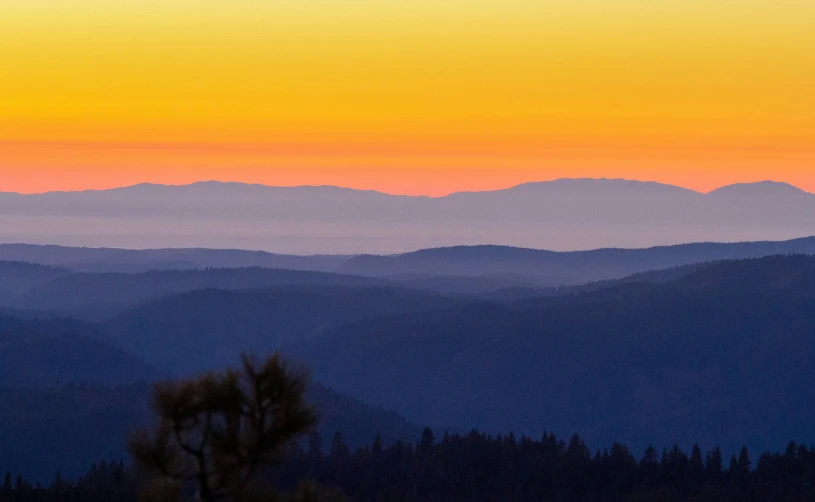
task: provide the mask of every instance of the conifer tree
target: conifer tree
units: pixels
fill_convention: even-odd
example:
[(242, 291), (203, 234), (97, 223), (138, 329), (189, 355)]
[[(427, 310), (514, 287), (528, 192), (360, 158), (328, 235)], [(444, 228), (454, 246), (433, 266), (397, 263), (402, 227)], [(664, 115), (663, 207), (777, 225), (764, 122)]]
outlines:
[(292, 368), (277, 353), (261, 364), (247, 356), (243, 356), (241, 369), (207, 374), (195, 379), (157, 384), (154, 390), (152, 407), (159, 423), (153, 432), (142, 431), (131, 439), (130, 448), (136, 464), (149, 473), (151, 481), (144, 498), (156, 500), (178, 500), (179, 495), (192, 485), (198, 500), (205, 502), (246, 500), (260, 469), (281, 462), (281, 454), (288, 443), (299, 435), (309, 431), (316, 423), (316, 411), (303, 400), (308, 378), (304, 371)]
[(381, 433), (377, 430), (375, 437), (371, 446), (371, 451), (372, 459), (376, 460), (380, 459), (384, 449), (383, 441)]
[(735, 454), (732, 454), (730, 460), (728, 470), (728, 474), (731, 479), (738, 479), (740, 471), (738, 462), (737, 458)]
[(688, 464), (687, 475), (689, 486), (692, 492), (696, 492), (701, 489), (704, 479), (705, 469), (700, 448), (698, 444), (694, 444)]
[(720, 480), (723, 470), (723, 457), (720, 449), (717, 445), (707, 454), (705, 464), (706, 473), (712, 480)]
[(12, 492), (13, 488), (12, 483), (11, 473), (7, 472), (4, 478), (1, 492), (3, 496), (3, 500), (11, 500)]
[(746, 446), (743, 446), (739, 454), (738, 460), (738, 464), (739, 470), (742, 475), (749, 473), (751, 466), (751, 462), (748, 450)]

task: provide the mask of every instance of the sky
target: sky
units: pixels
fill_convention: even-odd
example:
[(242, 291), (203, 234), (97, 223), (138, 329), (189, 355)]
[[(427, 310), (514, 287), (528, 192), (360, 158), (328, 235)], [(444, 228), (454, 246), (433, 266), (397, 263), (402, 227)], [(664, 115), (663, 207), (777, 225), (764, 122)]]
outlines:
[(735, 182), (775, 179), (815, 192), (815, 4), (810, 0), (301, 0), (24, 0), (0, 0), (0, 191), (34, 192), (106, 188), (145, 182), (180, 184), (209, 179), (283, 185), (335, 185), (405, 194), (441, 195), (459, 190), (484, 190), (561, 177), (615, 177), (661, 181), (704, 191)]

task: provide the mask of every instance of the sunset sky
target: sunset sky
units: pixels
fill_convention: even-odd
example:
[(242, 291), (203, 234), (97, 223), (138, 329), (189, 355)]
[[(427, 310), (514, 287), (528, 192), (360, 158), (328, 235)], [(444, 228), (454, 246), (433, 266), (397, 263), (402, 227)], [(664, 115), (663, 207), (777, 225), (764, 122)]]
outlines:
[(226, 0), (27, 0), (0, 2), (0, 191), (34, 192), (112, 187), (147, 182), (178, 184), (211, 179), (281, 185), (328, 184), (408, 194), (440, 195), (459, 190), (482, 190), (562, 177), (619, 177), (666, 182), (704, 191), (732, 182), (776, 179), (815, 192), (815, 1), (809, 0)]

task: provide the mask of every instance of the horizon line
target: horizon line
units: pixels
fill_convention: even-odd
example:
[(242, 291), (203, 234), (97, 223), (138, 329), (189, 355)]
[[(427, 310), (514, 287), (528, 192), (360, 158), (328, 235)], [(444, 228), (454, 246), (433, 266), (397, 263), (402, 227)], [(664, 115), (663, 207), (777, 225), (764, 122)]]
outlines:
[(358, 192), (368, 192), (397, 197), (403, 197), (439, 199), (458, 194), (490, 193), (509, 190), (528, 185), (552, 183), (563, 181), (606, 181), (629, 182), (670, 187), (688, 191), (701, 195), (707, 195), (725, 188), (737, 186), (765, 184), (785, 185), (810, 195), (815, 194), (789, 182), (769, 179), (760, 179), (752, 181), (742, 181), (722, 185), (705, 192), (693, 189), (685, 186), (651, 180), (643, 180), (630, 178), (610, 177), (560, 177), (549, 179), (528, 181), (498, 188), (482, 190), (468, 190), (454, 191), (441, 195), (409, 194), (388, 192), (380, 190), (328, 184), (272, 185), (256, 182), (239, 181), (233, 180), (229, 181), (214, 179), (204, 179), (187, 183), (172, 184), (158, 183), (148, 181), (126, 185), (76, 190), (52, 190), (37, 192), (0, 191), (3, 194), (11, 194), (23, 196), (30, 196), (56, 194), (106, 192), (147, 186), (171, 188), (180, 188), (206, 184), (237, 185), (287, 189), (318, 188), (333, 188)]

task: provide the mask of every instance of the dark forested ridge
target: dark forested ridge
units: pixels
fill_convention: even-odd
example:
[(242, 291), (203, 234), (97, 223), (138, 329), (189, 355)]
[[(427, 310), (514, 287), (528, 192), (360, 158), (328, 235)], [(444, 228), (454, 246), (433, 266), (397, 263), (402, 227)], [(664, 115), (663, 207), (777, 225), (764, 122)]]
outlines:
[[(603, 502), (608, 501), (633, 502), (735, 501), (778, 502), (810, 500), (815, 496), (815, 449), (791, 442), (779, 453), (752, 453), (744, 447), (729, 455), (716, 446), (704, 451), (695, 443), (685, 451), (678, 445), (662, 450), (649, 447), (638, 455), (619, 442), (593, 452), (576, 434), (567, 442), (545, 433), (540, 440), (510, 435), (489, 436), (475, 432), (463, 436), (446, 434), (438, 441), (427, 428), (417, 441), (399, 441), (389, 446), (378, 434), (367, 446), (352, 447), (340, 432), (329, 436), (313, 434), (306, 443), (294, 443), (288, 449), (282, 466), (266, 473), (265, 479), (281, 493), (294, 493), (305, 483), (318, 488), (316, 498), (292, 497), (297, 500), (409, 502), (464, 501), (480, 502), (503, 501)], [(97, 462), (79, 479), (56, 474), (50, 483), (31, 483), (21, 475), (7, 474), (0, 486), (0, 502), (45, 502), (71, 500), (85, 502), (136, 502), (138, 475), (120, 462)]]
[(92, 329), (80, 322), (63, 319), (48, 321), (26, 320), (0, 315), (0, 387), (24, 387), (57, 385), (72, 382), (85, 382), (99, 384), (121, 384), (153, 379), (162, 374), (127, 352), (98, 338)]
[[(318, 272), (331, 272), (378, 277), (403, 276), (399, 280), (446, 277), (481, 277), (484, 282), (495, 281), (491, 289), (503, 288), (507, 283), (518, 286), (555, 287), (622, 278), (637, 273), (717, 260), (753, 258), (788, 253), (815, 254), (815, 236), (785, 241), (715, 243), (703, 242), (636, 249), (609, 248), (586, 251), (561, 252), (506, 246), (457, 246), (425, 249), (396, 255), (285, 255), (262, 252), (226, 249), (143, 249), (90, 248), (17, 244), (0, 244), (0, 260), (29, 262), (52, 266), (77, 272), (94, 272), (139, 273), (158, 270), (185, 270), (215, 268), (245, 268), (256, 267)], [(454, 282), (439, 286), (446, 289), (455, 286)]]
[(748, 449), (742, 447), (731, 455), (715, 446), (705, 451), (694, 443), (685, 451), (677, 445), (658, 451), (650, 446), (640, 455), (619, 443), (593, 451), (575, 434), (567, 443), (545, 433), (541, 439), (504, 435), (490, 436), (474, 432), (464, 436), (446, 434), (438, 442), (427, 428), (416, 443), (400, 442), (387, 448), (377, 439), (368, 447), (353, 451), (346, 447), (341, 436), (335, 435), (325, 450), (292, 448), (289, 462), (274, 476), (282, 489), (293, 489), (299, 480), (311, 478), (326, 486), (335, 486), (351, 500), (370, 501), (587, 501), (754, 501), (807, 500), (815, 494), (815, 450), (789, 442), (783, 453), (762, 453), (752, 457)]
[(428, 424), (470, 426), (494, 432), (510, 430), (535, 436), (548, 429), (564, 435), (578, 429), (592, 442), (622, 441), (638, 448), (648, 441), (717, 442), (731, 449), (743, 443), (754, 449), (767, 449), (792, 437), (809, 438), (815, 436), (814, 410), (800, 404), (815, 402), (815, 368), (811, 363), (815, 356), (815, 257), (781, 256), (709, 265), (671, 282), (659, 284), (629, 283), (593, 292), (501, 304), (493, 303), (469, 304), (423, 314), (364, 320), (331, 331), (301, 347), (291, 347), (312, 367), (315, 378), (365, 401), (391, 408), (418, 422)]
[(280, 287), (239, 291), (208, 289), (181, 294), (145, 304), (98, 325), (100, 335), (157, 367), (174, 374), (184, 374), (213, 369), (230, 364), (241, 351), (265, 354), (279, 348), (283, 343), (312, 339), (333, 328), (358, 320), (396, 314), (416, 314), (448, 307), (461, 301), (431, 294), (395, 287), (333, 287), (286, 286)]

